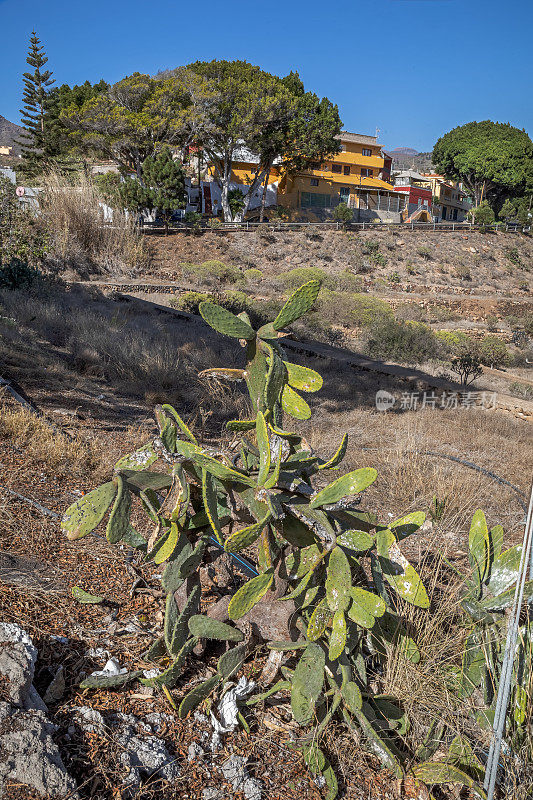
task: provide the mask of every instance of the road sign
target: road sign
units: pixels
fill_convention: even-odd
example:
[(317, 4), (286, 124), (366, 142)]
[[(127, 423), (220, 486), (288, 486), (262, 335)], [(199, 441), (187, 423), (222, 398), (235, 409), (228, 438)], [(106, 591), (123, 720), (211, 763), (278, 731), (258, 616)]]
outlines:
[(19, 197), (23, 197), (25, 193), (25, 188), (21, 186), (18, 186), (16, 189), (16, 195)]

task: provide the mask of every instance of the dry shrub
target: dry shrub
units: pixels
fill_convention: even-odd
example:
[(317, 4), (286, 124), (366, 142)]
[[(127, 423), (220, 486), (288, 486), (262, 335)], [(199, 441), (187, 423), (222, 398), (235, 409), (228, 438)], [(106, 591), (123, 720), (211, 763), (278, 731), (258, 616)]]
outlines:
[(139, 235), (132, 220), (120, 210), (114, 209), (112, 225), (104, 223), (100, 197), (96, 186), (81, 175), (76, 184), (70, 185), (59, 173), (50, 173), (44, 180), (40, 203), (43, 221), (51, 240), (51, 255), (58, 261), (60, 266), (68, 266), (83, 274), (103, 272), (113, 274), (130, 273), (148, 265), (150, 260), (148, 247), (143, 237)]

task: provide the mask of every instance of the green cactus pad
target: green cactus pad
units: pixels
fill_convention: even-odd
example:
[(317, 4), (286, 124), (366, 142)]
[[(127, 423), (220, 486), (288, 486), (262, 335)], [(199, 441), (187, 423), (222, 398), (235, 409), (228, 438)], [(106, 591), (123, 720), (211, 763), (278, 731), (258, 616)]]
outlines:
[(284, 361), (283, 363), (287, 371), (289, 385), (295, 389), (309, 393), (319, 391), (323, 385), (323, 380), (321, 375), (315, 371), (311, 369), (297, 364)]
[(194, 638), (190, 638), (183, 646), (169, 667), (160, 674), (152, 678), (143, 678), (140, 682), (145, 685), (155, 687), (165, 686), (170, 689), (174, 687), (183, 670), (187, 656), (191, 653), (198, 640)]
[(202, 301), (199, 306), (200, 314), (208, 325), (218, 332), (234, 338), (249, 340), (255, 339), (256, 334), (252, 327), (246, 322), (222, 307), (209, 301)]
[(374, 538), (367, 532), (353, 529), (350, 529), (337, 536), (337, 545), (358, 552), (365, 552), (373, 546), (374, 542)]
[(204, 469), (202, 471), (202, 496), (206, 513), (212, 530), (219, 544), (223, 545), (223, 536), (221, 524), (218, 515), (218, 507), (216, 491), (214, 487), (212, 475)]
[(256, 419), (250, 420), (231, 420), (227, 422), (226, 426), (228, 430), (237, 432), (240, 431), (245, 431), (254, 429), (256, 426)]
[(208, 697), (221, 681), (220, 675), (214, 675), (202, 683), (196, 686), (186, 694), (179, 706), (178, 713), (179, 718), (183, 719), (192, 711), (204, 700)]
[(268, 477), (263, 486), (267, 489), (271, 489), (275, 487), (278, 483), (280, 474), (283, 454), (281, 446), (279, 448), (275, 466), (273, 470)]
[(129, 545), (130, 547), (146, 552), (147, 547), (147, 543), (143, 536), (130, 524), (127, 529), (122, 539), (122, 542)]
[(228, 609), (228, 615), (230, 619), (235, 620), (239, 619), (247, 613), (264, 595), (270, 587), (273, 581), (273, 570), (269, 570), (260, 574), (249, 581), (240, 588), (231, 599)]
[(228, 481), (234, 483), (238, 483), (250, 486), (255, 486), (255, 480), (251, 477), (228, 467), (215, 459), (202, 453), (195, 454), (194, 460), (197, 466), (204, 468), (213, 475), (223, 481)]
[(324, 505), (335, 503), (344, 497), (354, 495), (363, 491), (374, 482), (377, 476), (377, 471), (373, 468), (361, 468), (346, 474), (334, 481), (319, 492), (316, 495), (310, 504), (311, 508), (317, 508)]
[(173, 593), (168, 593), (166, 599), (164, 621), (164, 636), (167, 649), (170, 650), (172, 639), (172, 634), (176, 624), (179, 615), (179, 611)]
[(429, 785), (435, 785), (456, 783), (469, 788), (472, 794), (481, 800), (485, 800), (487, 796), (484, 790), (479, 786), (478, 782), (465, 772), (452, 764), (433, 761), (427, 761), (412, 767), (414, 776), (419, 780)]
[(132, 470), (141, 470), (151, 465), (157, 460), (158, 456), (154, 450), (153, 445), (149, 443), (130, 454), (123, 457), (116, 462), (114, 470), (117, 471), (125, 469)]
[(244, 549), (254, 543), (260, 535), (265, 526), (271, 518), (270, 513), (260, 521), (237, 531), (230, 535), (226, 540), (224, 544), (224, 549), (228, 552), (238, 552)]
[(247, 650), (247, 643), (242, 643), (226, 651), (220, 658), (217, 665), (217, 672), (222, 679), (227, 680), (241, 667), (244, 662)]
[(93, 531), (103, 519), (116, 494), (117, 486), (115, 482), (111, 481), (98, 487), (87, 494), (67, 509), (61, 521), (61, 529), (66, 532), (68, 540), (76, 540), (81, 538)]
[(259, 486), (263, 486), (268, 476), (270, 468), (271, 455), (267, 425), (263, 413), (259, 410), (257, 414), (256, 429), (257, 444), (259, 451), (259, 470), (257, 478), (257, 482)]
[(184, 645), (188, 638), (188, 623), (190, 618), (198, 613), (200, 608), (201, 586), (199, 581), (193, 585), (193, 586), (187, 597), (185, 605), (182, 611), (177, 618), (173, 628), (172, 633), (169, 650), (170, 654), (174, 656), (178, 654)]
[[(501, 611), (507, 609), (512, 605), (514, 600), (515, 588), (513, 587), (495, 597), (481, 601), (480, 606), (486, 611)], [(533, 581), (529, 581), (525, 583), (524, 588), (523, 603), (529, 603), (533, 598)]]
[(80, 688), (85, 689), (96, 689), (109, 688), (107, 689), (117, 688), (138, 679), (143, 673), (142, 669), (131, 672), (113, 675), (90, 676), (80, 683)]
[(226, 641), (242, 642), (244, 635), (239, 629), (210, 618), (204, 615), (197, 615), (191, 617), (188, 622), (189, 630), (194, 637), (201, 638), (205, 638)]
[(328, 460), (318, 465), (319, 470), (336, 468), (342, 461), (345, 456), (348, 443), (348, 434), (344, 434), (344, 435), (338, 449), (332, 457)]
[(104, 597), (91, 594), (87, 592), (78, 586), (74, 586), (71, 593), (74, 599), (83, 604), (98, 604), (104, 602)]
[(388, 582), (404, 600), (421, 608), (429, 608), (430, 603), (427, 593), (417, 572), (401, 552), (395, 537), (390, 529), (379, 531), (376, 535), (377, 550), (379, 561), (383, 575)]
[(522, 545), (516, 545), (502, 553), (494, 562), (492, 566), (488, 587), (491, 593), (496, 596), (504, 592), (517, 582), (522, 550)]
[(362, 706), (362, 698), (360, 688), (352, 681), (348, 681), (341, 687), (340, 691), (343, 699), (348, 709), (351, 713), (355, 713), (361, 710)]
[(347, 633), (346, 619), (343, 611), (339, 609), (334, 614), (332, 624), (332, 629), (330, 635), (328, 657), (330, 661), (333, 661), (340, 657), (343, 652), (346, 645)]
[(308, 639), (313, 642), (320, 638), (320, 637), (325, 631), (329, 623), (331, 622), (333, 615), (327, 603), (326, 598), (323, 598), (314, 610), (308, 623), (307, 634)]
[(174, 521), (171, 525), (169, 532), (159, 548), (153, 555), (153, 560), (155, 564), (160, 564), (169, 559), (173, 554), (178, 544), (180, 533), (177, 525)]
[(352, 601), (348, 614), (352, 620), (363, 627), (368, 628), (373, 627), (376, 617), (382, 617), (386, 610), (386, 605), (383, 599), (378, 595), (368, 591), (360, 587), (352, 587), (350, 593)]
[(196, 438), (189, 428), (177, 412), (171, 405), (167, 404), (163, 404), (162, 408), (174, 421), (189, 440), (193, 443), (197, 445), (198, 443)]
[(279, 331), (288, 326), (298, 319), (311, 309), (318, 295), (320, 288), (320, 281), (316, 280), (311, 280), (300, 287), (292, 294), (282, 308), (272, 324), (274, 330)]
[(114, 545), (120, 541), (128, 529), (130, 523), (131, 495), (127, 485), (121, 475), (116, 475), (117, 487), (117, 495), (107, 523), (106, 532), (107, 541)]
[(313, 532), (302, 522), (288, 513), (283, 519), (281, 523), (281, 531), (284, 538), (295, 547), (304, 548), (316, 543), (317, 539)]
[(291, 651), (295, 651), (300, 649), (304, 649), (308, 647), (308, 642), (305, 640), (301, 640), (296, 642), (290, 641), (273, 641), (267, 642), (267, 647), (270, 649), (283, 652)]
[(480, 586), (489, 570), (490, 564), (490, 555), (491, 549), (488, 528), (484, 512), (479, 508), (474, 513), (469, 533), (469, 559), (473, 572), (473, 576), (476, 586)]
[(312, 643), (306, 647), (301, 656), (292, 678), (291, 706), (295, 720), (301, 724), (308, 724), (312, 719), (314, 712), (314, 708), (322, 690), (324, 680), (325, 654), (322, 648)]
[(339, 610), (344, 611), (347, 609), (350, 602), (351, 574), (350, 566), (347, 558), (341, 547), (335, 546), (329, 556), (325, 586), (328, 605), (331, 611), (335, 612)]
[(424, 524), (426, 516), (424, 512), (413, 512), (395, 521), (389, 526), (391, 530), (393, 530), (398, 541), (401, 541), (416, 532)]
[(269, 354), (268, 361), (269, 366), (265, 381), (264, 398), (265, 405), (267, 409), (272, 409), (279, 398), (280, 393), (284, 384), (286, 375), (284, 363), (280, 357), (270, 345), (264, 342), (263, 346)]
[(311, 415), (311, 411), (306, 401), (289, 386), (285, 385), (282, 393), (281, 402), (283, 410), (295, 419), (304, 420), (308, 419)]

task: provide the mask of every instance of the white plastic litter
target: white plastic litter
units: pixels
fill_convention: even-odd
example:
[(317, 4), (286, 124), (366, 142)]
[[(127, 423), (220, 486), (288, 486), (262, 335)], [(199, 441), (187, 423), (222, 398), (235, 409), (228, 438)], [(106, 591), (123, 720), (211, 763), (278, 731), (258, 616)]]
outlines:
[(217, 708), (220, 719), (220, 722), (211, 711), (210, 718), (214, 731), (212, 737), (211, 744), (212, 750), (216, 750), (220, 744), (220, 740), (222, 735), (233, 731), (237, 725), (239, 710), (237, 701), (243, 700), (252, 692), (256, 685), (254, 681), (250, 681), (244, 677), (241, 677), (236, 686), (227, 690), (220, 700)]
[(91, 677), (110, 676), (124, 674), (128, 671), (125, 667), (121, 668), (119, 662), (114, 658), (110, 658), (106, 663), (103, 669), (95, 671), (91, 673)]
[(143, 675), (145, 679), (151, 679), (156, 677), (160, 675), (161, 671), (157, 668), (152, 668), (154, 669), (147, 670), (143, 670)]

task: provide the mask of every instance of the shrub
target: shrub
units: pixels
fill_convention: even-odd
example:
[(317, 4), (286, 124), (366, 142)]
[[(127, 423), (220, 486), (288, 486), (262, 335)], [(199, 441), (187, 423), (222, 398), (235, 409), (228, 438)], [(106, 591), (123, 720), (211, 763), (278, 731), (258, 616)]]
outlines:
[(533, 386), (525, 384), (516, 381), (510, 384), (509, 389), (511, 395), (516, 397), (530, 401), (533, 400)]
[(456, 355), (467, 351), (473, 347), (472, 339), (466, 334), (460, 331), (450, 331), (445, 330), (441, 331), (436, 331), (435, 335), (439, 341), (443, 344), (445, 352), (452, 355)]
[(362, 279), (352, 271), (348, 270), (345, 270), (335, 277), (336, 279), (336, 288), (342, 292), (352, 292), (360, 290), (362, 285)]
[(506, 258), (513, 264), (518, 267), (522, 267), (523, 266), (518, 248), (515, 246), (513, 247), (506, 247), (505, 252)]
[(182, 274), (193, 276), (200, 284), (213, 285), (219, 283), (241, 283), (245, 280), (241, 271), (236, 267), (226, 264), (219, 260), (208, 260), (199, 265), (189, 264), (181, 264)]
[(494, 315), (488, 315), (486, 319), (487, 327), (489, 331), (493, 332), (497, 330), (499, 322), (498, 318)]
[(361, 293), (351, 295), (350, 299), (351, 303), (351, 315), (353, 323), (357, 326), (364, 327), (369, 325), (377, 319), (386, 318), (393, 319), (393, 312), (389, 304), (382, 300), (374, 296)]
[(423, 259), (428, 261), (432, 259), (432, 251), (427, 247), (419, 247), (416, 252)]
[(383, 317), (372, 322), (369, 327), (369, 334), (366, 346), (367, 352), (374, 357), (393, 360), (402, 363), (410, 363), (417, 364), (438, 358), (442, 354), (442, 349), (437, 338), (428, 326), (415, 322), (407, 322)]
[(362, 253), (366, 255), (371, 255), (375, 254), (379, 251), (380, 245), (379, 241), (367, 239), (362, 246)]
[(471, 274), (469, 266), (464, 264), (460, 264), (455, 266), (455, 273), (461, 280), (470, 281), (471, 279)]
[(417, 270), (415, 266), (411, 264), (407, 264), (406, 266), (406, 270), (409, 275), (413, 275), (417, 274)]
[(244, 271), (244, 275), (247, 281), (254, 283), (262, 280), (263, 276), (262, 270), (255, 268), (249, 268)]
[(349, 208), (346, 203), (339, 203), (334, 209), (332, 215), (334, 220), (342, 223), (345, 225), (353, 220), (353, 210)]
[(211, 295), (193, 291), (189, 291), (178, 296), (170, 298), (170, 303), (171, 307), (191, 313), (195, 314), (199, 314), (199, 304), (205, 300), (209, 300)]
[(370, 254), (370, 260), (375, 264), (379, 266), (386, 266), (387, 262), (387, 261), (384, 255), (378, 252)]
[(35, 281), (35, 280), (41, 273), (36, 269), (28, 265), (27, 263), (16, 258), (12, 258), (9, 262), (4, 265), (0, 266), (0, 289), (17, 289), (26, 288)]
[(316, 280), (320, 281), (322, 286), (333, 289), (335, 285), (334, 280), (323, 270), (317, 267), (299, 267), (280, 274), (279, 278), (287, 288), (294, 288), (310, 280)]
[(397, 271), (393, 271), (389, 276), (389, 281), (393, 283), (400, 283), (401, 281), (401, 277)]
[(482, 363), (493, 368), (495, 367), (508, 365), (510, 361), (510, 354), (504, 342), (498, 337), (493, 335), (489, 335), (484, 338), (479, 346), (479, 356)]
[(211, 229), (219, 229), (221, 228), (223, 223), (222, 222), (218, 217), (212, 217), (207, 220), (207, 227)]
[(11, 182), (0, 175), (0, 265), (9, 270), (13, 275), (20, 269), (20, 264), (27, 264), (29, 268), (39, 268), (49, 248), (49, 236), (47, 231), (43, 229), (39, 219), (31, 210), (24, 209), (19, 202), (15, 192), (15, 188)]
[(484, 228), (495, 223), (495, 216), (494, 212), (487, 201), (483, 201), (477, 208), (472, 208), (468, 213), (468, 218), (472, 220), (477, 225), (479, 225)]

